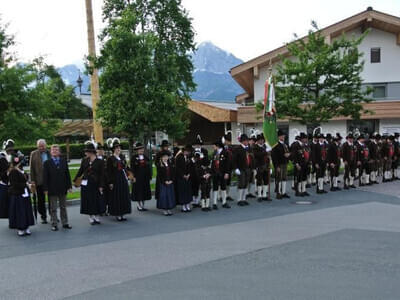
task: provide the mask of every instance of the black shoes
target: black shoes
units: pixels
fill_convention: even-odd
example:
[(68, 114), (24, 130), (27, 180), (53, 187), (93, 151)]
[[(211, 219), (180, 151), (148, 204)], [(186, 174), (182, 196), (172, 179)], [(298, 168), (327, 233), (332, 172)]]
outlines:
[(228, 196), (227, 197), (227, 201), (234, 201), (234, 199), (232, 197)]
[(232, 207), (230, 206), (226, 203), (222, 205), (222, 207), (228, 209)]
[(52, 226), (51, 230), (54, 231), (58, 231), (58, 227), (56, 226)]
[(212, 209), (214, 210), (218, 210), (218, 206), (215, 204), (213, 204)]
[(259, 202), (263, 202), (264, 198), (260, 197), (258, 197), (257, 201)]
[(348, 186), (351, 188), (355, 188), (357, 187), (353, 184), (353, 185)]
[(280, 200), (283, 199), (283, 195), (282, 195), (278, 193), (276, 196), (276, 199)]
[(255, 198), (257, 197), (253, 194), (250, 193), (246, 195), (246, 199), (249, 198)]
[(43, 218), (41, 222), (41, 224), (48, 224), (47, 219), (45, 218)]
[(137, 207), (137, 210), (141, 212), (147, 211), (149, 210), (143, 207)]
[(64, 224), (63, 227), (65, 229), (73, 229), (71, 228), (73, 227), (68, 224)]
[(283, 199), (284, 198), (290, 199), (290, 196), (289, 195), (285, 193), (285, 194), (282, 195)]

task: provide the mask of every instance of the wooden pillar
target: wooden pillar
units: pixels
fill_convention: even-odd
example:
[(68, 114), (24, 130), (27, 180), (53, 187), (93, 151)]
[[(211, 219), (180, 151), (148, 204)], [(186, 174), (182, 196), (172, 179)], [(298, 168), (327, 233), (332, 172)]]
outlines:
[[(103, 143), (103, 130), (101, 125), (96, 119), (96, 113), (97, 105), (100, 99), (99, 88), (98, 70), (94, 68), (90, 78), (91, 82), (92, 109), (93, 111), (93, 121), (94, 137), (97, 143)], [(94, 26), (93, 19), (92, 0), (86, 0), (86, 13), (87, 21), (88, 43), (89, 57), (96, 57)], [(92, 61), (89, 61), (90, 66), (93, 67), (94, 65)]]
[(71, 161), (70, 160), (70, 137), (67, 137), (66, 140), (66, 146), (67, 162)]

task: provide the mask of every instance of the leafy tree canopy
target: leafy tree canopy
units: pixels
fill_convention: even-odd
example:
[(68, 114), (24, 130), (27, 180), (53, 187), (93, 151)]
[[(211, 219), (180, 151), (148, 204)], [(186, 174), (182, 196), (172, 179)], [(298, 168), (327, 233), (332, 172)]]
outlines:
[(42, 58), (35, 59), (32, 63), (26, 64), (18, 63), (12, 52), (12, 47), (14, 44), (14, 37), (6, 33), (7, 26), (0, 25), (0, 137), (0, 141), (9, 138), (11, 138), (18, 142), (24, 142), (31, 143), (39, 138), (46, 138), (51, 140), (55, 131), (57, 130), (60, 124), (60, 118), (87, 118), (90, 110), (84, 106), (78, 98), (74, 95), (72, 87), (66, 86), (53, 66), (46, 65)]
[(276, 104), (279, 117), (285, 117), (293, 121), (297, 121), (303, 124), (320, 124), (338, 116), (350, 117), (359, 120), (361, 113), (368, 113), (363, 108), (362, 103), (373, 101), (369, 97), (372, 89), (362, 86), (363, 81), (361, 75), (364, 63), (361, 53), (358, 48), (368, 31), (358, 37), (346, 38), (344, 35), (328, 44), (314, 21), (306, 39), (300, 39), (288, 44), (289, 56), (282, 59), (282, 63), (277, 65), (276, 84)]
[(100, 78), (101, 97), (97, 114), (104, 126), (111, 127), (114, 131), (124, 133), (133, 138), (147, 138), (155, 131), (162, 131), (174, 137), (182, 136), (185, 132), (187, 124), (184, 116), (187, 108), (187, 99), (195, 87), (192, 77), (193, 66), (190, 59), (190, 52), (194, 50), (194, 34), (191, 23), (186, 11), (182, 8), (180, 0), (166, 0), (162, 1), (144, 0), (106, 0), (103, 9), (103, 18), (108, 24), (100, 36), (103, 42), (100, 56), (95, 61), (95, 66), (102, 71)]

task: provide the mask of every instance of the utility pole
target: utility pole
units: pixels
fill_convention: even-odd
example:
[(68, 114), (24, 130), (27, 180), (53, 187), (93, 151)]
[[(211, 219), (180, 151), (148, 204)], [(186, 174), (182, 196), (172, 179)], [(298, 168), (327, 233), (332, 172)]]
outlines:
[[(90, 77), (91, 83), (92, 108), (93, 112), (93, 125), (94, 137), (97, 142), (103, 144), (103, 130), (101, 125), (96, 119), (96, 113), (97, 105), (100, 99), (99, 89), (99, 85), (98, 70), (94, 68), (94, 64), (91, 60), (89, 63), (92, 68), (93, 68), (93, 72)], [(88, 48), (90, 57), (96, 57), (95, 43), (94, 24), (93, 19), (92, 0), (85, 0), (86, 2), (87, 31), (88, 33)]]

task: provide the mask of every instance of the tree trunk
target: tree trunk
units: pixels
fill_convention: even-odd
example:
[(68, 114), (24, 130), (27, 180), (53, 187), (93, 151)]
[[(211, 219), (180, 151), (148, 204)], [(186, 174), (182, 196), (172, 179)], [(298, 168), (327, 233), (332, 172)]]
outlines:
[(128, 139), (128, 144), (129, 142), (128, 148), (129, 161), (133, 155), (133, 137), (130, 136)]

